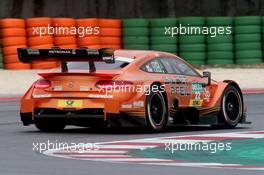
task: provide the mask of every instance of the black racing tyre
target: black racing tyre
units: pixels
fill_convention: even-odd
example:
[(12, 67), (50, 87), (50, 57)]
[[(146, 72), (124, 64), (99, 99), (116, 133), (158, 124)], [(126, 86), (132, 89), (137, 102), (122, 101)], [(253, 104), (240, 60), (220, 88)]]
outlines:
[(171, 37), (171, 33), (168, 33), (165, 29), (164, 27), (157, 27), (155, 28), (150, 28), (150, 35), (153, 36), (160, 36), (165, 37), (168, 36), (166, 37)]
[(123, 28), (123, 35), (124, 37), (137, 36), (148, 37), (149, 33), (149, 29), (145, 27), (131, 27), (129, 28)]
[(158, 18), (154, 19), (151, 19), (150, 22), (150, 27), (175, 27), (177, 24), (177, 19), (175, 18)]
[(210, 65), (227, 65), (234, 64), (234, 62), (232, 58), (228, 59), (209, 59), (208, 57), (207, 64)]
[(122, 22), (124, 28), (129, 27), (148, 27), (149, 25), (149, 21), (147, 19), (139, 18), (132, 18), (128, 19), (123, 19)]
[(179, 20), (179, 24), (181, 24), (183, 26), (191, 25), (194, 26), (203, 26), (205, 23), (205, 18), (203, 17), (180, 17)]
[[(146, 118), (147, 126), (150, 130), (155, 131), (159, 131), (165, 128), (167, 123), (168, 115), (168, 109), (165, 98), (164, 97), (160, 91), (154, 91), (156, 92), (150, 91), (149, 95), (147, 95), (146, 106)], [(150, 89), (152, 89), (151, 87)]]
[(153, 44), (175, 44), (176, 46), (177, 42), (177, 37), (163, 36), (156, 36), (154, 37), (150, 37), (150, 43)]
[(206, 48), (206, 45), (204, 44), (182, 44), (180, 45), (179, 46), (179, 50), (182, 52), (190, 52), (188, 51), (194, 52), (192, 51), (197, 52), (205, 52)]
[(226, 128), (235, 128), (240, 121), (243, 115), (243, 98), (241, 94), (238, 89), (234, 86), (232, 85), (228, 85), (224, 90), (221, 102), (221, 108), (219, 113), (218, 114), (218, 121), (219, 123), (223, 123)]
[(234, 36), (235, 43), (248, 42), (246, 43), (251, 42), (261, 42), (261, 34), (236, 34), (238, 35), (234, 35)]
[(207, 42), (208, 44), (221, 43), (232, 43), (233, 41), (233, 36), (231, 35), (217, 35), (216, 37), (212, 37), (208, 36), (207, 38)]
[(231, 43), (217, 43), (213, 44), (208, 44), (207, 46), (208, 52), (213, 51), (233, 51), (233, 44)]
[(144, 50), (148, 50), (149, 49), (149, 45), (147, 44), (124, 44), (123, 47), (125, 49), (129, 49)]
[(211, 52), (207, 52), (207, 56), (208, 60), (212, 60), (216, 59), (214, 60), (220, 60), (218, 59), (223, 60), (233, 60), (234, 54), (232, 51), (209, 51)]
[(233, 21), (232, 17), (225, 17), (221, 16), (217, 16), (215, 17), (208, 17), (206, 18), (206, 22), (207, 26), (231, 26), (233, 25)]
[(190, 60), (194, 61), (194, 60), (198, 61), (196, 60), (202, 61), (200, 60), (204, 61), (206, 57), (206, 53), (204, 52), (180, 52), (180, 57), (186, 60)]
[(36, 128), (43, 132), (58, 132), (63, 131), (66, 125), (64, 125), (66, 124), (62, 122), (58, 122), (50, 120), (36, 120), (35, 123)]
[(256, 59), (254, 58), (261, 59), (262, 57), (262, 50), (239, 50), (235, 52), (236, 59), (249, 59), (253, 58)]
[(234, 22), (235, 25), (260, 25), (261, 23), (261, 16), (238, 16), (240, 17), (235, 17)]
[(148, 45), (149, 43), (149, 38), (147, 37), (142, 37), (138, 36), (140, 37), (135, 36), (133, 37), (123, 37), (123, 43), (126, 44), (143, 44)]
[(3, 56), (1, 52), (0, 53), (0, 63), (4, 62), (3, 61)]
[(173, 53), (177, 52), (177, 45), (171, 44), (157, 44), (155, 45), (151, 45), (151, 49), (154, 50), (162, 51), (167, 52), (173, 52)]
[(179, 43), (182, 44), (201, 44), (205, 43), (205, 36), (203, 35), (180, 35), (179, 38)]
[(234, 46), (236, 51), (243, 50), (261, 50), (262, 46), (262, 43), (260, 42), (249, 42), (245, 43), (235, 43), (235, 44)]
[(262, 63), (262, 59), (260, 58), (252, 58), (248, 59), (236, 59), (236, 64), (244, 64), (249, 65), (254, 64), (258, 64)]
[(192, 64), (194, 66), (198, 66), (198, 67), (202, 65), (205, 65), (205, 61), (203, 60), (185, 60), (189, 62), (188, 63)]
[(246, 26), (247, 25), (243, 26), (236, 26), (234, 32), (235, 30), (235, 34), (260, 34), (261, 32), (261, 25), (250, 25)]

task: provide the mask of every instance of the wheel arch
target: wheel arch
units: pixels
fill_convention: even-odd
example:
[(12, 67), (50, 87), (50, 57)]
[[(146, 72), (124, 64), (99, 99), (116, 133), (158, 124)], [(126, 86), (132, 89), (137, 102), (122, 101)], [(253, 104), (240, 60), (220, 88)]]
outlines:
[[(238, 92), (241, 98), (242, 110), (242, 112), (240, 120), (237, 122), (239, 123), (243, 122), (245, 119), (245, 107), (244, 103), (243, 96), (241, 89), (237, 83), (235, 81), (231, 80), (223, 80), (225, 81), (221, 82), (225, 84), (225, 86), (222, 90), (222, 93), (220, 103), (222, 104), (223, 99), (225, 91), (227, 91), (225, 90), (231, 86), (235, 88)], [(223, 115), (221, 111), (218, 115)], [(223, 121), (221, 121), (225, 119), (221, 119), (220, 122), (220, 123), (224, 122)], [(235, 124), (234, 128), (236, 126)], [(228, 127), (230, 127), (229, 125)]]
[(234, 82), (236, 81), (230, 80), (225, 80), (222, 82), (228, 83), (226, 87), (225, 88), (228, 86), (232, 85), (233, 86), (236, 88), (241, 96), (243, 108), (244, 110), (244, 101), (242, 91), (238, 84), (239, 83)]

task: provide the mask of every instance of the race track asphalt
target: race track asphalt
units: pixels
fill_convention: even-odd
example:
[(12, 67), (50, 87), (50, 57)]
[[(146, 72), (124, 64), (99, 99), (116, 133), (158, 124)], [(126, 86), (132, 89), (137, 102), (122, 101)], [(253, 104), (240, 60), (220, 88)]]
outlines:
[(254, 175), (259, 174), (263, 175), (263, 171), (242, 170), (228, 169), (212, 169), (204, 168), (182, 167), (157, 166), (153, 165), (124, 164), (116, 163), (100, 162), (59, 158), (47, 156), (33, 151), (33, 143), (40, 142), (54, 141), (61, 142), (90, 143), (122, 140), (142, 138), (147, 138), (168, 136), (187, 135), (213, 133), (263, 130), (264, 122), (264, 94), (248, 94), (243, 96), (248, 106), (248, 120), (253, 122), (251, 125), (242, 125), (235, 129), (230, 130), (220, 129), (213, 129), (209, 127), (176, 127), (170, 128), (161, 133), (151, 133), (147, 132), (143, 129), (134, 128), (130, 129), (124, 128), (107, 131), (99, 131), (86, 128), (69, 127), (64, 132), (58, 133), (41, 133), (33, 126), (26, 127), (22, 126), (19, 117), (19, 105), (18, 101), (0, 101), (0, 175), (39, 175), (56, 174), (71, 175), (75, 174), (92, 175), (151, 175), (165, 174), (178, 175), (216, 175), (229, 174), (236, 175), (241, 174), (246, 175), (250, 174)]

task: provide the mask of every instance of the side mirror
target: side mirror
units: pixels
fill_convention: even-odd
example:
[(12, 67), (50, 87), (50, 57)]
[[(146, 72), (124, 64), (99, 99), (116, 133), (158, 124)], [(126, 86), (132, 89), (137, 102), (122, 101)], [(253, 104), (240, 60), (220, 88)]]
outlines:
[(211, 72), (205, 71), (204, 73), (203, 71), (203, 76), (204, 78), (208, 78), (208, 80), (207, 85), (211, 85)]

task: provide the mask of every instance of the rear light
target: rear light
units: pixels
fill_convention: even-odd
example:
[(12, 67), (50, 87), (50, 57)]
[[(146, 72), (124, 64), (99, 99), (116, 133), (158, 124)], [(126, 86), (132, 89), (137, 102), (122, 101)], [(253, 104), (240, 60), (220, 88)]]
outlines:
[(38, 80), (35, 85), (35, 88), (47, 88), (51, 86), (51, 82), (48, 80)]
[(129, 81), (122, 81), (106, 80), (101, 80), (97, 82), (95, 86), (100, 89), (114, 89), (118, 88), (122, 87), (120, 88), (125, 88), (131, 86), (133, 86), (133, 82)]

